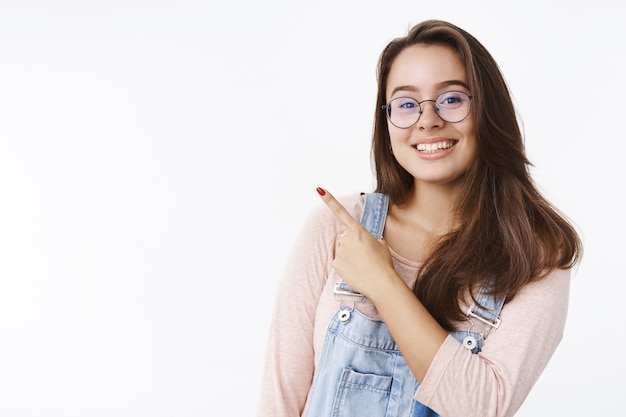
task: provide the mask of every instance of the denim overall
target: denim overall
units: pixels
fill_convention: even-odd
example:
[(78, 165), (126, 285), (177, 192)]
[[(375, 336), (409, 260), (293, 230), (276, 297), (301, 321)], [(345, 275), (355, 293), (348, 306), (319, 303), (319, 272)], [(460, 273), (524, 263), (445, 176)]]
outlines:
[[(335, 287), (335, 297), (340, 307), (329, 323), (323, 350), (309, 397), (305, 416), (311, 417), (438, 417), (437, 413), (413, 398), (419, 385), (384, 323), (364, 316), (353, 307), (365, 298), (343, 282), (338, 282)], [(381, 240), (388, 207), (388, 196), (378, 193), (368, 193), (365, 198), (365, 205), (360, 223), (377, 239)], [(499, 315), (505, 298), (494, 299), (480, 291), (476, 300), (483, 308), (473, 305), (467, 314), (497, 328), (500, 322)], [(449, 333), (473, 353), (479, 353), (483, 344), (482, 334), (470, 331), (471, 324), (468, 329)]]

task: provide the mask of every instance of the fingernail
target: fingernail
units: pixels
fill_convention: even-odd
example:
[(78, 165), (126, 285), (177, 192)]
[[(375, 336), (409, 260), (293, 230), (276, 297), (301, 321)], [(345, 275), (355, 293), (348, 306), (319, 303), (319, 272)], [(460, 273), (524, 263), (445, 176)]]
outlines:
[(324, 189), (320, 188), (322, 187), (317, 187), (317, 191), (320, 196), (324, 196), (326, 194)]

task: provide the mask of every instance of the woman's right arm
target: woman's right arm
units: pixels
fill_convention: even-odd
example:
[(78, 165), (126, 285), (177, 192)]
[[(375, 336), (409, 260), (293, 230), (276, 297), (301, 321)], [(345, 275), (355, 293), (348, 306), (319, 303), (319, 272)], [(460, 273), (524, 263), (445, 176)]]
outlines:
[(257, 417), (301, 417), (312, 381), (314, 369), (314, 343), (313, 338), (316, 312), (320, 296), (332, 266), (334, 243), (338, 230), (336, 223), (328, 214), (328, 209), (320, 206), (308, 216), (293, 246), (277, 288), (267, 344), (257, 412)]

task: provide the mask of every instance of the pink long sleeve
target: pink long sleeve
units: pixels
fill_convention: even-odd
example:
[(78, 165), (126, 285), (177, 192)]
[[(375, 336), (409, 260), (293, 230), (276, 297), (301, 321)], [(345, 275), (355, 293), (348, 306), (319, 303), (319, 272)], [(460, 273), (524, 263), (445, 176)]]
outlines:
[(440, 349), (416, 395), (416, 399), (426, 404), (443, 416), (483, 417), (487, 416), (500, 417), (513, 416), (520, 407), (555, 351), (562, 338), (568, 309), (570, 277), (571, 270), (555, 270), (552, 274), (538, 282), (527, 285), (512, 301), (505, 305), (501, 315), (502, 321), (500, 328), (486, 339), (482, 352), (477, 355), (468, 355), (466, 350), (455, 340), (449, 336)]
[(257, 417), (298, 417), (302, 414), (313, 377), (315, 356), (314, 329), (319, 300), (332, 265), (334, 241), (340, 227), (334, 220), (329, 210), (325, 207), (320, 206), (309, 215), (297, 239), (279, 284), (274, 303), (274, 310), (267, 347), (264, 371), (257, 413)]
[[(505, 305), (501, 314), (502, 322), (499, 329), (490, 333), (485, 339), (482, 352), (476, 355), (463, 348), (454, 338), (448, 337), (439, 350), (416, 394), (415, 398), (445, 417), (471, 417), (475, 416), (506, 417), (514, 415), (530, 391), (555, 351), (562, 338), (567, 314), (570, 278), (570, 270), (556, 270), (543, 280), (526, 286), (516, 297)], [(320, 205), (308, 217), (295, 244), (280, 281), (274, 302), (275, 307), (269, 336), (257, 417), (299, 417), (303, 412), (315, 369), (323, 348), (327, 324), (339, 306), (333, 296), (333, 288), (336, 275), (332, 269), (336, 235), (341, 232), (341, 226), (325, 206)], [(395, 269), (408, 286), (412, 286), (420, 265), (400, 257), (392, 251)], [(363, 196), (354, 195), (340, 198), (341, 203), (358, 219), (363, 208)], [(376, 319), (376, 310), (365, 302), (355, 306), (362, 313)]]

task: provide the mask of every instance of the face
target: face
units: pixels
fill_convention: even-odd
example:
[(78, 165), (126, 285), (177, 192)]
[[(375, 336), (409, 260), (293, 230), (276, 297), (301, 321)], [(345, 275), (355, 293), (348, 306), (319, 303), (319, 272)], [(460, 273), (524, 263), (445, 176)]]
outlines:
[[(453, 123), (444, 121), (436, 112), (433, 101), (428, 101), (420, 104), (422, 111), (417, 122), (413, 126), (403, 129), (396, 127), (387, 120), (393, 154), (400, 165), (414, 177), (416, 186), (423, 183), (454, 186), (459, 184), (464, 174), (476, 158), (477, 150), (472, 111), (460, 122)], [(460, 59), (452, 49), (439, 45), (416, 44), (405, 49), (397, 56), (391, 66), (387, 81), (386, 96), (387, 103), (397, 97), (408, 97), (420, 102), (427, 100), (434, 100), (443, 93), (455, 91), (459, 91), (471, 96), (467, 83), (466, 71)]]

